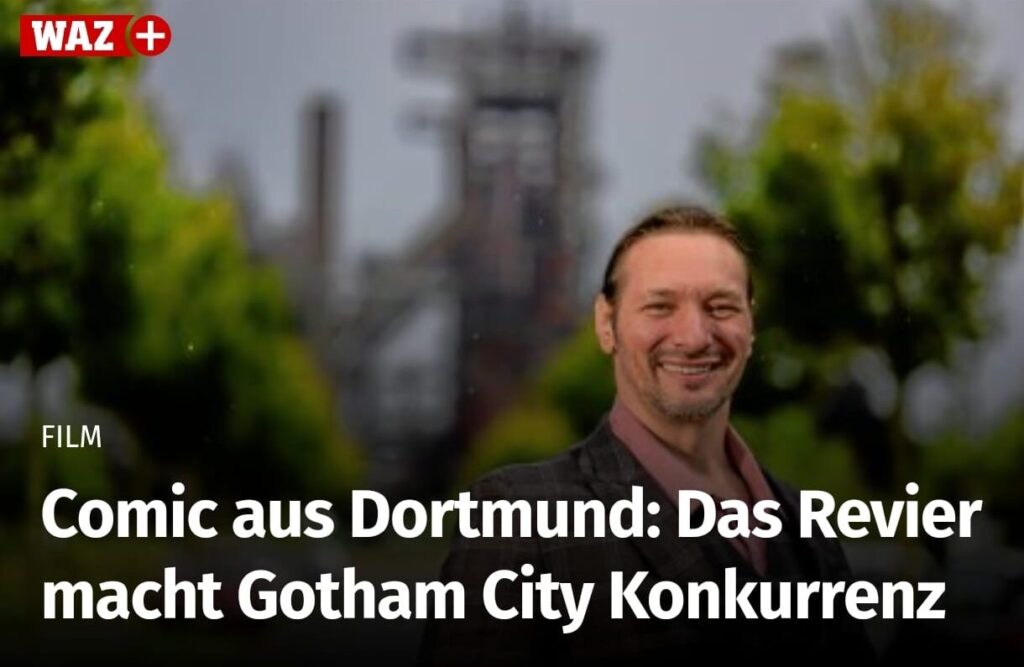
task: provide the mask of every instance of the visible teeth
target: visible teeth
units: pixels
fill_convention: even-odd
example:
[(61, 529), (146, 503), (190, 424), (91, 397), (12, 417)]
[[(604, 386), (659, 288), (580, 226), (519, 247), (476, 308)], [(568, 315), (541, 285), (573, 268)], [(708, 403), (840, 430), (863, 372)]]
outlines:
[(695, 366), (667, 363), (663, 363), (662, 368), (671, 372), (680, 373), (686, 375), (695, 375), (708, 372), (714, 367), (711, 365), (705, 365)]

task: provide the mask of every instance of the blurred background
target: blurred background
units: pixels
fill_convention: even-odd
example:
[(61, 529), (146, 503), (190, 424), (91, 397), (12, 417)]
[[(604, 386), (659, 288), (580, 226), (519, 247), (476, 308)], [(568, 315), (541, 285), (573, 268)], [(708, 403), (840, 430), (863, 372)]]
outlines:
[[(734, 406), (735, 424), (767, 468), (801, 488), (824, 488), (843, 498), (902, 499), (907, 481), (921, 484), (920, 498), (985, 499), (971, 540), (858, 540), (845, 546), (862, 578), (945, 580), (949, 624), (873, 623), (871, 633), (887, 659), (1024, 654), (1024, 249), (1020, 237), (1024, 191), (1024, 5), (1007, 0), (980, 3), (864, 0), (524, 1), (105, 2), (0, 0), (0, 587), (0, 621), (26, 656), (183, 659), (361, 656), (410, 661), (419, 634), (418, 623), (371, 623), (217, 624), (75, 623), (61, 628), (69, 642), (52, 641), (55, 624), (39, 626), (42, 580), (155, 579), (169, 564), (191, 573), (218, 571), (227, 582), (259, 566), (292, 580), (354, 565), (369, 579), (432, 579), (448, 546), (446, 540), (346, 540), (346, 492), (370, 487), (395, 498), (446, 498), (495, 466), (552, 456), (589, 433), (614, 398), (610, 369), (590, 331), (589, 310), (607, 254), (621, 230), (667, 200), (700, 203), (730, 214), (752, 245), (757, 295), (757, 349)], [(338, 508), (339, 529), (331, 540), (53, 540), (39, 526), (39, 505), (49, 489), (69, 485), (86, 498), (169, 498), (170, 483), (181, 480), (189, 498), (330, 498)], [(171, 48), (154, 59), (21, 59), (17, 52), (20, 13), (159, 13), (174, 30)], [(102, 426), (103, 450), (42, 450), (43, 423)]]

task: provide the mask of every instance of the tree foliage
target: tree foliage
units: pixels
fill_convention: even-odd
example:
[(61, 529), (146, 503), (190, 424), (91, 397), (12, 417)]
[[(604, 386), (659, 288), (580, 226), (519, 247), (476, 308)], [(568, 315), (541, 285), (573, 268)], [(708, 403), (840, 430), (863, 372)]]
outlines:
[(922, 2), (876, 2), (868, 5), (870, 20), (852, 27), (837, 48), (803, 48), (800, 60), (780, 58), (772, 77), (773, 89), (750, 138), (738, 142), (718, 133), (705, 137), (701, 157), (702, 174), (753, 246), (759, 295), (758, 323), (778, 355), (758, 368), (765, 386), (781, 391), (812, 387), (830, 378), (859, 348), (881, 348), (900, 384), (925, 362), (947, 360), (955, 341), (976, 337), (983, 329), (975, 306), (980, 289), (986, 282), (995, 258), (1005, 249), (1022, 216), (1022, 160), (1009, 149), (1000, 124), (1004, 107), (999, 87), (985, 82), (977, 71), (972, 33), (954, 16)]
[[(152, 462), (192, 471), (220, 490), (337, 489), (352, 482), (357, 467), (353, 448), (336, 430), (329, 391), (296, 332), (277, 273), (249, 261), (239, 236), (236, 213), (228, 200), (214, 196), (195, 197), (174, 187), (168, 174), (166, 152), (134, 92), (135, 59), (20, 59), (17, 52), (17, 15), (25, 11), (17, 1), (2, 0), (0, 11), (4, 33), (0, 46), (0, 95), (5, 100), (0, 125), (0, 360), (26, 356), (35, 370), (59, 357), (71, 357), (80, 371), (83, 398), (114, 410), (134, 431)], [(82, 13), (91, 3), (45, 3), (33, 10)]]

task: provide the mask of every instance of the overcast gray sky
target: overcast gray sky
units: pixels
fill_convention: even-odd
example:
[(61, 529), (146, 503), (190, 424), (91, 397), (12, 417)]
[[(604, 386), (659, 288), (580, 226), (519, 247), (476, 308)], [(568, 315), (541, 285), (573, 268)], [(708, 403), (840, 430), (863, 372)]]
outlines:
[[(266, 218), (286, 222), (298, 211), (300, 112), (309, 96), (327, 91), (345, 104), (342, 203), (345, 253), (397, 248), (439, 207), (442, 191), (440, 142), (427, 136), (413, 137), (402, 122), (418, 102), (442, 103), (450, 93), (445, 83), (402, 70), (397, 56), (401, 37), (413, 28), (456, 28), (498, 3), (457, 0), (248, 0), (157, 0), (154, 10), (169, 21), (175, 37), (169, 51), (147, 63), (143, 85), (158, 111), (173, 148), (176, 172), (187, 184), (198, 187), (207, 183), (224, 154), (233, 153), (245, 160)], [(575, 0), (568, 2), (534, 2), (566, 16), (568, 26), (596, 38), (600, 52), (589, 100), (589, 148), (602, 177), (594, 205), (602, 248), (634, 215), (667, 196), (697, 193), (689, 164), (696, 132), (728, 114), (743, 119), (756, 111), (773, 49), (794, 39), (831, 38), (840, 19), (864, 8), (860, 0)], [(1006, 79), (1011, 98), (1010, 135), (1018, 150), (1024, 143), (1024, 3), (1011, 0), (968, 3), (984, 38), (983, 69)], [(1024, 313), (1014, 306), (1024, 288), (1023, 258), (1005, 278), (999, 309), (1011, 310), (1004, 345), (981, 362), (989, 391), (1005, 395), (1024, 373)]]

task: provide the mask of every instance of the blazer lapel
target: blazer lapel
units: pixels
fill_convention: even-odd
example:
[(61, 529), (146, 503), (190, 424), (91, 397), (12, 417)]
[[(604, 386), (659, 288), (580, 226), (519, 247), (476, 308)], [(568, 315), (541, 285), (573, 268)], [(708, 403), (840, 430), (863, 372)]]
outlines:
[(777, 566), (780, 551), (788, 552), (801, 561), (800, 571), (805, 573), (804, 578), (812, 580), (827, 580), (835, 574), (824, 559), (830, 547), (824, 543), (825, 538), (817, 534), (805, 539), (799, 538), (800, 504), (799, 493), (787, 485), (782, 483), (765, 470), (763, 472), (781, 506), (782, 518), (787, 528), (778, 536), (769, 541), (771, 547), (776, 549), (769, 549), (769, 571), (773, 571), (773, 562)]
[[(678, 511), (675, 504), (636, 460), (623, 443), (618, 441), (605, 418), (588, 439), (583, 443), (579, 460), (581, 470), (595, 496), (610, 508), (615, 501), (630, 498), (633, 485), (643, 489), (645, 528), (648, 535), (630, 538), (658, 578), (683, 582), (693, 580), (719, 579), (723, 575), (719, 568), (713, 568), (703, 552), (703, 538), (679, 538), (678, 533)], [(652, 501), (659, 503), (659, 512), (653, 516), (647, 510), (647, 505)], [(657, 535), (652, 537), (649, 532), (656, 528)]]

